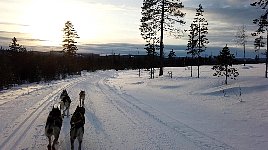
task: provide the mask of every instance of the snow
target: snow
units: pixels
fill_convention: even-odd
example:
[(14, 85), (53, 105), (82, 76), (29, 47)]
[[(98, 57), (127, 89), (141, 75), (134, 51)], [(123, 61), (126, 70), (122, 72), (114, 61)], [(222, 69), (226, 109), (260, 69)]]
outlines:
[[(268, 148), (268, 79), (264, 78), (265, 64), (249, 64), (245, 66), (235, 65), (241, 75), (235, 80), (228, 80), (228, 85), (224, 85), (224, 77), (212, 77), (213, 71), (210, 66), (201, 66), (200, 78), (196, 78), (197, 67), (193, 67), (194, 77), (190, 77), (190, 71), (188, 67), (170, 68), (165, 68), (165, 72), (172, 71), (174, 78), (169, 78), (168, 74), (154, 79), (149, 79), (149, 72), (141, 69), (141, 77), (138, 76), (138, 70), (129, 70), (117, 71), (113, 70), (85, 73), (81, 76), (48, 83), (30, 84), (20, 86), (0, 92), (0, 150), (12, 149), (25, 150), (46, 149), (48, 141), (44, 133), (46, 118), (53, 105), (57, 105), (61, 91), (66, 88), (72, 100), (70, 112), (72, 114), (79, 103), (78, 98), (80, 90), (86, 90), (85, 106), (86, 110), (85, 116), (86, 120), (82, 149), (86, 150), (91, 149), (144, 149), (205, 150), (237, 149), (246, 150), (262, 150)], [(64, 118), (59, 141), (59, 149), (66, 150), (70, 149), (69, 133), (70, 129), (70, 118)], [(79, 145), (76, 140), (75, 147)]]

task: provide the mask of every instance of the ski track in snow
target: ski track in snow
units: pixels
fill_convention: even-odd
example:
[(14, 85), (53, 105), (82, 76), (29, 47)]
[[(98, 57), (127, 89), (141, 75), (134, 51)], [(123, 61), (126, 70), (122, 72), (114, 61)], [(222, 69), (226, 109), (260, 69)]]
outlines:
[[(0, 149), (6, 150), (10, 149), (21, 149), (20, 144), (22, 144), (25, 140), (26, 135), (32, 131), (29, 130), (33, 130), (33, 125), (43, 115), (45, 109), (51, 108), (55, 103), (63, 89), (67, 88), (76, 82), (78, 81), (74, 80), (73, 81), (73, 82), (65, 84), (65, 85), (55, 90), (37, 103), (30, 109), (28, 110), (14, 121), (12, 126), (10, 126), (3, 130), (3, 134), (1, 134), (2, 143), (1, 141)], [(45, 122), (46, 120), (42, 121)], [(30, 136), (31, 138), (31, 135), (27, 135)], [(43, 127), (45, 126), (44, 124)], [(43, 130), (44, 132), (44, 127)]]
[(116, 89), (117, 88), (109, 86), (105, 81), (107, 80), (101, 80), (104, 82), (100, 85), (103, 85), (110, 89), (105, 90), (106, 92), (109, 91), (111, 95), (115, 95), (111, 97), (118, 97), (128, 104), (125, 105), (131, 105), (127, 107), (133, 107), (138, 110), (139, 110), (153, 120), (160, 123), (161, 124), (183, 136), (187, 139), (195, 144), (198, 148), (206, 150), (210, 150), (214, 149), (221, 150), (233, 150), (234, 148), (203, 133), (192, 128), (173, 118), (161, 112), (155, 108), (144, 103), (132, 96), (125, 93), (120, 93), (114, 89)]
[[(187, 150), (191, 149), (212, 150), (233, 150), (234, 148), (218, 140), (192, 128), (181, 122), (173, 118), (153, 107), (144, 103), (138, 99), (119, 90), (108, 83), (109, 78), (115, 76), (115, 72), (102, 72), (100, 71), (89, 76), (79, 78), (74, 80), (55, 90), (37, 103), (18, 118), (10, 125), (2, 131), (0, 150), (17, 149), (37, 149), (35, 148), (46, 149), (48, 141), (44, 134), (45, 123), (48, 112), (58, 99), (58, 97), (63, 89), (67, 89), (72, 99), (70, 113), (74, 112), (75, 109), (78, 104), (78, 94), (81, 89), (86, 90), (86, 97), (85, 104), (86, 112), (85, 116), (86, 120), (84, 137), (82, 145), (82, 149), (86, 150), (89, 149), (174, 149)], [(58, 149), (70, 149), (69, 129), (70, 118), (64, 118), (59, 141)], [(75, 148), (78, 146), (77, 141), (75, 141)]]

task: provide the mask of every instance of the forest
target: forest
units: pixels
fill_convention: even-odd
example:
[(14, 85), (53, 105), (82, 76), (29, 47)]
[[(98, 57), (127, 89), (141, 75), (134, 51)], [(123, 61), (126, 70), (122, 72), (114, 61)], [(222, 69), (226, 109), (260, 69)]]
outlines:
[[(77, 33), (71, 21), (67, 21), (63, 29), (64, 34), (62, 43), (62, 51), (39, 52), (35, 51), (28, 51), (26, 47), (18, 44), (16, 37), (14, 37), (8, 49), (0, 48), (0, 90), (6, 88), (19, 84), (63, 79), (71, 75), (80, 75), (82, 70), (91, 71), (113, 69), (117, 70), (128, 69), (143, 69), (150, 70), (151, 78), (154, 73), (154, 68), (160, 68), (159, 76), (163, 75), (163, 67), (170, 67), (198, 66), (198, 78), (199, 76), (199, 66), (204, 65), (219, 65), (218, 56), (214, 56), (202, 57), (201, 53), (205, 51), (209, 42), (206, 36), (208, 33), (208, 23), (203, 14), (205, 11), (201, 4), (197, 7), (195, 17), (188, 30), (184, 30), (188, 35), (189, 39), (186, 48), (186, 52), (190, 57), (176, 57), (174, 50), (170, 51), (167, 58), (163, 54), (164, 46), (163, 40), (164, 36), (164, 31), (167, 31), (176, 38), (180, 37), (183, 30), (177, 27), (185, 23), (182, 18), (186, 15), (179, 10), (184, 7), (181, 3), (170, 1), (157, 1), (157, 3), (151, 3), (150, 1), (144, 0), (141, 13), (142, 17), (140, 21), (141, 24), (139, 29), (142, 37), (146, 41), (145, 50), (148, 55), (125, 55), (115, 54), (103, 56), (96, 54), (77, 53), (76, 39), (80, 38)], [(268, 37), (267, 8), (267, 1), (260, 0), (250, 5), (266, 11), (253, 21), (259, 28), (251, 35), (256, 37), (254, 44), (256, 51), (263, 47), (268, 45), (265, 41), (264, 34), (266, 31)], [(267, 75), (268, 53), (266, 48), (266, 59), (261, 59), (256, 55), (255, 59), (245, 58), (245, 47), (246, 39), (245, 28), (241, 27), (236, 35), (236, 42), (240, 45), (244, 45), (244, 58), (237, 59), (230, 54), (227, 44), (225, 48), (229, 51), (225, 55), (230, 55), (232, 62), (220, 62), (225, 65), (226, 72), (228, 65), (236, 64), (255, 63), (266, 63), (266, 79)]]
[[(43, 82), (54, 80), (63, 79), (71, 75), (80, 75), (82, 70), (91, 71), (113, 69), (117, 70), (130, 69), (141, 69), (158, 68), (160, 59), (159, 56), (141, 55), (111, 55), (101, 56), (97, 54), (78, 54), (74, 56), (65, 55), (63, 52), (58, 52), (54, 51), (48, 52), (26, 51), (14, 51), (2, 49), (0, 51), (0, 89), (7, 88), (15, 84), (19, 84), (36, 82), (45, 81)], [(174, 57), (170, 58), (164, 58), (164, 67), (181, 67), (193, 65), (193, 66), (197, 65), (197, 58), (185, 57)], [(216, 62), (215, 57), (211, 57), (205, 58), (200, 58), (201, 65), (214, 65)], [(248, 59), (246, 63), (259, 63), (253, 59)], [(235, 64), (243, 63), (243, 59), (236, 59)], [(259, 61), (263, 62), (266, 60), (261, 60)]]

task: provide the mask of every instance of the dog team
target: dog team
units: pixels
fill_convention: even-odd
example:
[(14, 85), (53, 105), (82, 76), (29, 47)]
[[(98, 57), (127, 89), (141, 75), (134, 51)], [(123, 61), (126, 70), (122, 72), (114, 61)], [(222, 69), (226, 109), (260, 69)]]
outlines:
[[(66, 90), (64, 89), (60, 96), (60, 98), (59, 107), (53, 107), (48, 116), (45, 128), (45, 134), (48, 138), (49, 142), (48, 146), (48, 150), (53, 150), (57, 149), (55, 147), (58, 142), (59, 137), (61, 129), (64, 116), (70, 117), (69, 116), (69, 110), (71, 102), (71, 100)], [(77, 137), (79, 144), (79, 145), (78, 149), (81, 150), (81, 146), (84, 132), (85, 116), (84, 118), (85, 112), (84, 104), (85, 96), (85, 91), (80, 91), (79, 96), (79, 100), (80, 102), (72, 116), (70, 122), (71, 127), (70, 132), (71, 150), (74, 150), (74, 142)], [(52, 136), (54, 136), (53, 144), (52, 142)]]

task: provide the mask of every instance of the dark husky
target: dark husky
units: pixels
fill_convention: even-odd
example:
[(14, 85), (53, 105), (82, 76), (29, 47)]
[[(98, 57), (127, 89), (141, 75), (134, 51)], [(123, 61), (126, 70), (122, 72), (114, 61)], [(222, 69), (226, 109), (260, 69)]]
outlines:
[(79, 96), (80, 106), (84, 106), (85, 95), (85, 91), (83, 91), (81, 90), (79, 94)]
[(70, 122), (71, 126), (70, 133), (71, 146), (71, 150), (74, 150), (74, 142), (77, 137), (79, 144), (79, 145), (78, 149), (81, 150), (81, 146), (84, 132), (85, 116), (84, 118), (85, 110), (85, 108), (84, 107), (80, 107), (78, 105), (74, 113), (73, 114), (73, 115)]
[[(54, 105), (48, 116), (45, 128), (45, 134), (48, 138), (49, 139), (48, 150), (52, 150), (51, 149), (55, 150), (55, 144), (59, 143), (58, 142), (58, 140), (60, 132), (62, 125), (62, 121), (61, 112), (59, 108), (54, 108)], [(54, 134), (54, 140), (52, 146), (53, 147), (51, 147), (51, 143), (52, 137)]]
[(68, 95), (67, 91), (68, 90), (64, 89), (61, 94), (60, 97), (61, 100), (63, 97)]
[[(71, 100), (69, 96), (70, 95), (68, 95), (66, 90), (63, 90), (63, 91), (60, 96), (61, 101), (60, 102), (60, 108), (63, 112), (62, 116), (64, 117), (66, 114), (68, 118), (69, 116), (69, 109), (71, 101)], [(66, 113), (67, 111), (67, 115)]]

